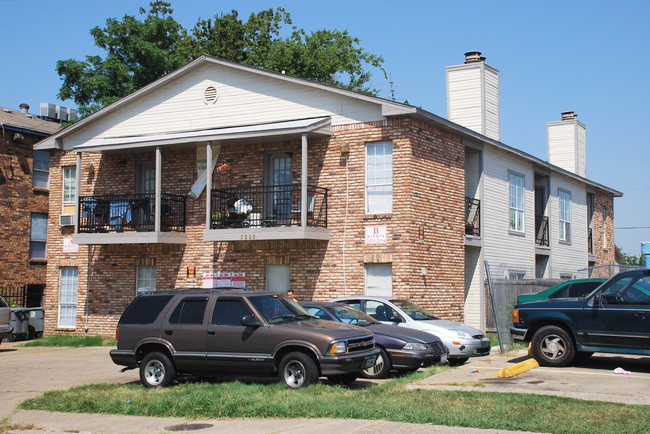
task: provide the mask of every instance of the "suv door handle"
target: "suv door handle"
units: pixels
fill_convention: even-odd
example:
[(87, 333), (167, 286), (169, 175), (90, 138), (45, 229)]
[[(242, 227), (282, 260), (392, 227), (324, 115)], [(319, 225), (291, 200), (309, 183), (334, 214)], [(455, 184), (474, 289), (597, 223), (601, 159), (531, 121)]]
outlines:
[(165, 335), (172, 335), (173, 333), (173, 331), (171, 330), (166, 330), (164, 331)]
[(216, 335), (216, 332), (214, 331), (208, 331), (207, 334), (210, 335)]

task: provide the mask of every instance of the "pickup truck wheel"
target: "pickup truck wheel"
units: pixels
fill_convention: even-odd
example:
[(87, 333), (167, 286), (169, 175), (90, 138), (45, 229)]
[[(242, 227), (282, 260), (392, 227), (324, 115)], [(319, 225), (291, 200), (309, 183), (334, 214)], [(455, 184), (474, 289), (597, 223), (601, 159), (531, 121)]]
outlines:
[(576, 351), (572, 337), (563, 329), (557, 326), (544, 326), (533, 335), (532, 342), (532, 350), (534, 357), (541, 365), (555, 367), (566, 366), (570, 364), (574, 358)]
[(306, 354), (299, 352), (291, 352), (284, 356), (281, 361), (279, 367), (279, 376), (290, 388), (295, 389), (308, 386), (314, 383), (318, 380), (318, 369), (315, 362)]
[(383, 348), (379, 347), (378, 346), (379, 352), (375, 365), (365, 370), (361, 371), (361, 376), (365, 378), (376, 379), (385, 378), (389, 373), (391, 366), (390, 360), (386, 352)]
[(144, 357), (140, 365), (140, 379), (142, 384), (148, 388), (165, 387), (172, 383), (176, 377), (176, 373), (175, 368), (169, 357), (162, 353), (158, 352), (151, 352)]

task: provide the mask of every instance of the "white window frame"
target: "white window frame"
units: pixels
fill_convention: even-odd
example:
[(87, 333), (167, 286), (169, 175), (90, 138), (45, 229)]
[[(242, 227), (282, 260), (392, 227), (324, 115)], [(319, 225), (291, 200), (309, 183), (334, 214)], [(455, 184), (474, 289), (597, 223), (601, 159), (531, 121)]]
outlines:
[(366, 213), (371, 214), (375, 214), (392, 213), (393, 197), (393, 142), (366, 143)]
[[(30, 243), (29, 256), (30, 260), (47, 260), (47, 245), (48, 215), (43, 213), (31, 213), (30, 230)], [(43, 247), (42, 251), (43, 255), (38, 257), (34, 255), (35, 251), (33, 247), (37, 245)]]
[(78, 267), (60, 267), (59, 286), (58, 315), (58, 328), (76, 328), (77, 303), (78, 285)]
[[(49, 171), (50, 153), (46, 151), (34, 151), (33, 156), (33, 164), (32, 187), (35, 189), (49, 190)], [(40, 176), (44, 177), (44, 180), (40, 180), (43, 184), (37, 186), (38, 179)]]
[(157, 271), (155, 266), (142, 266), (136, 268), (136, 295), (145, 292), (156, 291)]
[(76, 166), (63, 166), (63, 177), (62, 192), (63, 204), (64, 206), (71, 205), (76, 205), (77, 201), (76, 182)]
[(514, 172), (508, 171), (509, 193), (509, 230), (520, 233), (525, 233), (525, 176)]
[(392, 263), (364, 263), (365, 273), (365, 295), (374, 296), (393, 296), (392, 275)]
[(559, 238), (560, 242), (571, 242), (571, 192), (562, 189), (558, 189), (558, 198)]

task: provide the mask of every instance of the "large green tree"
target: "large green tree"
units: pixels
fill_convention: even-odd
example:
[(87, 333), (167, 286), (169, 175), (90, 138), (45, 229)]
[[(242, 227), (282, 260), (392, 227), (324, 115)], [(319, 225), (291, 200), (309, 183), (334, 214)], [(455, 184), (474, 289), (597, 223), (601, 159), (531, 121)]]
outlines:
[(58, 97), (63, 100), (72, 99), (77, 104), (82, 115), (86, 115), (125, 96), (203, 54), (208, 54), (228, 60), (313, 80), (369, 94), (376, 94), (376, 90), (367, 86), (372, 74), (365, 68), (372, 67), (381, 69), (384, 60), (379, 56), (368, 53), (360, 47), (360, 41), (344, 31), (325, 29), (310, 33), (293, 26), (286, 36), (282, 36), (285, 25), (292, 25), (290, 14), (281, 8), (264, 10), (250, 15), (247, 21), (241, 20), (235, 10), (225, 14), (219, 14), (210, 19), (199, 19), (191, 30), (187, 30), (173, 18), (171, 3), (159, 0), (151, 2), (149, 12), (141, 8), (142, 21), (126, 14), (121, 20), (108, 19), (104, 28), (96, 27), (90, 30), (96, 45), (106, 51), (106, 56), (86, 56), (85, 60), (68, 59), (57, 62), (57, 72), (63, 80)]

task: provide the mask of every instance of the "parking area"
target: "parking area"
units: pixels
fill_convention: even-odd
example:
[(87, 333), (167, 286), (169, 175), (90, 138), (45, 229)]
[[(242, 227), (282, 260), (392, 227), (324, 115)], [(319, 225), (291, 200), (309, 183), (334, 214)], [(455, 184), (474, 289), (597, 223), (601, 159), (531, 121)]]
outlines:
[[(524, 350), (515, 355), (494, 355), (472, 359), (465, 365), (424, 379), (408, 387), (410, 388), (525, 393), (562, 396), (579, 399), (650, 405), (650, 357), (632, 356), (621, 356), (597, 353), (586, 361), (562, 368), (538, 367), (509, 378), (498, 378), (498, 371), (528, 358)], [(630, 374), (618, 374), (613, 371), (620, 367)]]
[[(496, 375), (502, 369), (526, 359), (525, 350), (515, 355), (494, 355), (472, 359), (464, 365), (421, 380), (408, 388), (547, 394), (581, 399), (650, 405), (650, 357), (627, 356), (627, 357), (597, 354), (584, 363), (564, 368), (551, 368), (539, 367), (510, 378), (500, 378)], [(137, 370), (132, 370), (121, 373), (120, 368), (112, 363), (108, 355), (109, 347), (67, 348), (35, 347), (19, 347), (17, 343), (3, 343), (0, 347), (0, 359), (4, 371), (11, 375), (0, 375), (0, 420), (12, 414), (19, 402), (49, 390), (64, 389), (78, 385), (104, 382), (125, 384), (139, 381)], [(87, 428), (96, 423), (116, 423), (117, 417), (94, 417), (87, 415), (76, 419), (77, 425), (61, 422), (61, 430), (83, 427), (92, 431), (103, 431)], [(37, 415), (39, 419), (45, 418), (44, 414), (22, 411), (12, 416), (12, 422), (24, 423)], [(387, 380), (360, 380), (353, 384), (352, 389), (362, 389)], [(56, 426), (56, 417), (69, 422), (68, 416), (52, 413), (47, 415), (47, 420)], [(170, 421), (150, 419), (146, 422), (158, 426), (172, 425)], [(619, 367), (631, 373), (626, 375), (615, 374), (614, 370)], [(268, 378), (260, 381), (275, 381)]]

